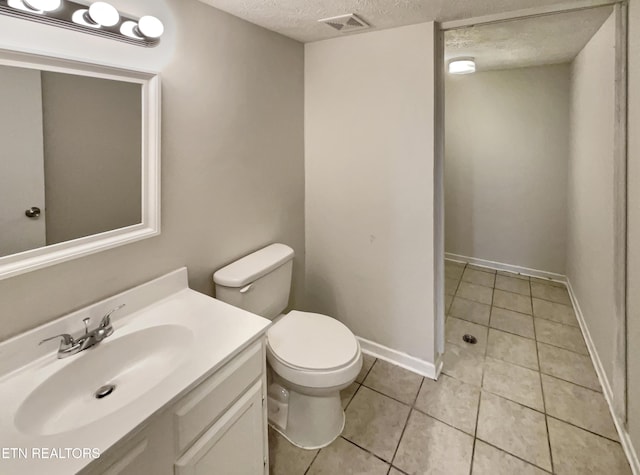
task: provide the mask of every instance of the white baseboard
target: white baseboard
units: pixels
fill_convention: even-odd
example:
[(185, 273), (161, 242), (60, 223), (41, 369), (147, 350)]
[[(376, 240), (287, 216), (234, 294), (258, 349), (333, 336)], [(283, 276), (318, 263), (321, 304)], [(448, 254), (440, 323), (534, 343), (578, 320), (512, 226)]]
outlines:
[(360, 337), (357, 337), (363, 352), (367, 354), (401, 367), (436, 381), (442, 369), (442, 361), (439, 357), (435, 364), (423, 360)]
[(515, 273), (552, 280), (560, 282), (566, 282), (566, 276), (556, 273), (519, 266), (503, 263), (482, 259), (454, 254), (452, 253), (445, 253), (445, 259), (448, 260), (467, 263), (496, 270), (500, 270)]
[(608, 379), (594, 343), (591, 336), (575, 293), (573, 289), (569, 278), (565, 278), (569, 294), (583, 335), (597, 375), (603, 389), (603, 394), (608, 405), (617, 431), (619, 436), (620, 442), (629, 462), (634, 475), (640, 475), (640, 462), (636, 451), (631, 441), (630, 436), (625, 427), (624, 422), (619, 420), (614, 409), (613, 402), (613, 394), (611, 385)]

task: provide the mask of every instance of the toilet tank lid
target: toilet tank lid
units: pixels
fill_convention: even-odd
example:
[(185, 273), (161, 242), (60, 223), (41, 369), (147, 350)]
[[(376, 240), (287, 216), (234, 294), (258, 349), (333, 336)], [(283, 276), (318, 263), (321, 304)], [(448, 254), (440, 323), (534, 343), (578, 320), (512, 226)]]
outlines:
[(215, 284), (228, 287), (242, 287), (256, 280), (294, 258), (294, 251), (291, 247), (279, 243), (275, 243), (252, 253), (220, 269), (214, 273), (213, 278)]

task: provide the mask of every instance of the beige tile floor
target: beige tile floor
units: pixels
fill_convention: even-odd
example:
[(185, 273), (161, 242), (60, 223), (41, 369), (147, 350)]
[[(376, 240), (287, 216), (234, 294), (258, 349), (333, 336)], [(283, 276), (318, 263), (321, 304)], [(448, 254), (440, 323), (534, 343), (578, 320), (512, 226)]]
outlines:
[[(608, 475), (631, 474), (565, 288), (562, 284), (469, 265), (446, 262), (446, 348), (443, 373), (437, 382), (368, 356), (357, 381), (342, 393), (346, 416), (346, 425), (342, 436), (323, 450), (306, 451), (293, 446), (270, 428), (270, 473), (277, 475), (328, 474), (365, 474), (520, 475), (552, 473), (562, 475), (604, 474)], [(468, 333), (478, 338), (475, 345), (466, 344), (461, 338)]]

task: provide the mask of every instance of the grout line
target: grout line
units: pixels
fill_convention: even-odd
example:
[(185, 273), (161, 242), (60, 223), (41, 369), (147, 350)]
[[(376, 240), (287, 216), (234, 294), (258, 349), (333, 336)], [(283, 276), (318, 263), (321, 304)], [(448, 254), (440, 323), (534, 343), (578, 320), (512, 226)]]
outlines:
[(590, 434), (607, 440), (614, 443), (621, 445), (621, 440), (616, 440), (593, 431), (577, 425), (571, 422), (561, 419), (560, 417), (549, 414), (545, 414), (547, 418), (550, 418), (568, 425), (581, 430)]
[(360, 385), (363, 386), (368, 389), (376, 393), (386, 397), (393, 400), (394, 401), (403, 404), (403, 405), (409, 407), (413, 407), (408, 403), (400, 400), (381, 391), (377, 389), (371, 387), (364, 384)]
[[(552, 472), (554, 472), (554, 467), (553, 454), (551, 444), (551, 440), (550, 436), (548, 423), (547, 418), (547, 414), (546, 403), (544, 393), (544, 388), (542, 382), (542, 376), (541, 368), (539, 352), (538, 347), (538, 341), (535, 320), (534, 321), (534, 330), (535, 346), (536, 356), (538, 364), (538, 379), (540, 387), (544, 414), (545, 414), (544, 419), (545, 426), (547, 438), (547, 442), (549, 453), (550, 461)], [(532, 312), (533, 314), (533, 294), (531, 280), (529, 284), (531, 294), (530, 299)]]
[[(548, 316), (547, 315), (543, 316), (539, 316), (533, 315), (533, 318), (548, 321), (554, 323), (556, 323), (567, 326), (573, 328), (580, 329), (579, 325), (580, 324), (572, 325), (554, 320)], [(577, 319), (576, 317), (576, 321), (577, 323)]]
[(482, 397), (482, 383), (484, 376), (484, 368), (483, 371), (483, 375), (481, 381), (481, 385), (480, 390), (478, 396), (478, 405), (474, 430), (472, 448), (470, 464), (469, 471), (470, 475), (472, 474), (473, 470), (474, 461), (475, 455), (475, 451), (477, 440), (477, 434), (479, 422), (480, 409)]
[(528, 465), (538, 468), (544, 472), (547, 473), (553, 473), (533, 463), (522, 458), (521, 456), (515, 455), (483, 439), (479, 438), (478, 440), (479, 440), (493, 448), (508, 455), (517, 459), (527, 464)]
[[(526, 314), (528, 313), (519, 312), (510, 308), (502, 307), (498, 305), (492, 305), (492, 307), (499, 308), (504, 310), (508, 310), (516, 313), (533, 317), (533, 311), (532, 309), (532, 313)], [(531, 298), (530, 296), (516, 293), (513, 292), (503, 291), (500, 289), (495, 289), (497, 290), (506, 293), (510, 293), (514, 295), (527, 298), (527, 297)]]
[(568, 380), (561, 378), (556, 375), (541, 371), (539, 371), (541, 375), (549, 376), (557, 379), (566, 383), (572, 384), (581, 388), (590, 390), (597, 393), (602, 394), (604, 393), (602, 391), (596, 390), (590, 387), (582, 385), (573, 381)]
[(419, 395), (425, 380), (424, 376), (421, 380), (418, 390), (415, 396), (408, 415), (402, 430), (392, 457), (391, 458), (390, 463), (393, 464), (403, 437), (407, 427)]
[(308, 472), (322, 450), (323, 449), (319, 449), (314, 456), (308, 466), (304, 472), (304, 475), (307, 475)]
[(536, 296), (532, 296), (532, 300), (534, 297), (535, 299), (544, 301), (550, 303), (558, 305), (563, 305), (563, 306), (572, 308), (572, 305), (570, 304), (559, 302), (541, 297)]
[(366, 379), (371, 371), (378, 360), (378, 358), (374, 358), (374, 360), (364, 376), (363, 376), (362, 380), (363, 381), (358, 384), (363, 384)]
[[(413, 410), (423, 415), (433, 419), (455, 430), (471, 437), (475, 437), (475, 428), (474, 430), (474, 434), (465, 431), (455, 426), (451, 423), (443, 420), (418, 408), (413, 406)], [(481, 393), (483, 391), (479, 391), (479, 398)], [(480, 390), (482, 388), (474, 387)]]
[(519, 406), (526, 409), (529, 409), (542, 415), (546, 414), (543, 410), (537, 409), (527, 405), (519, 401), (514, 400), (507, 396), (482, 388), (482, 392), (495, 396), (510, 402)]
[(362, 386), (362, 384), (360, 383), (356, 383), (358, 386), (349, 400), (343, 409), (343, 412), (347, 413), (346, 412), (347, 409), (351, 403)]
[[(499, 331), (505, 333), (523, 338), (534, 341), (535, 343), (535, 339), (530, 337), (519, 334), (512, 331), (505, 330), (500, 328), (490, 326), (489, 329)], [(497, 307), (495, 308), (500, 308), (498, 307)]]
[(396, 466), (392, 464), (390, 467), (389, 472), (390, 474), (391, 469), (394, 469), (404, 475), (409, 475), (408, 473), (403, 470), (400, 469)]
[[(574, 350), (564, 347), (559, 346), (556, 344), (545, 342), (547, 341), (536, 340), (537, 343), (539, 343), (556, 348), (570, 352), (590, 359), (590, 356), (587, 352), (587, 354), (578, 352)], [(572, 327), (570, 328), (575, 328), (579, 330), (577, 327)], [(534, 326), (534, 332), (535, 330), (535, 324)]]
[(342, 435), (338, 436), (349, 443), (362, 450), (373, 456), (386, 464), (392, 465), (390, 464), (392, 463), (384, 459), (370, 450), (364, 447), (349, 439)]
[[(487, 330), (487, 339), (481, 369), (482, 374), (480, 380), (480, 389), (478, 397), (478, 405), (475, 424), (472, 447), (471, 457), (469, 470), (469, 474), (471, 475), (473, 468), (474, 461), (475, 457), (475, 449), (477, 440), (477, 436), (482, 396), (482, 390), (484, 382), (485, 371), (485, 367), (487, 355), (489, 344), (489, 333)], [(490, 320), (491, 318), (491, 309), (493, 308), (495, 292), (495, 286), (492, 290), (492, 295), (490, 307)], [(494, 277), (494, 287), (495, 285), (495, 279)]]

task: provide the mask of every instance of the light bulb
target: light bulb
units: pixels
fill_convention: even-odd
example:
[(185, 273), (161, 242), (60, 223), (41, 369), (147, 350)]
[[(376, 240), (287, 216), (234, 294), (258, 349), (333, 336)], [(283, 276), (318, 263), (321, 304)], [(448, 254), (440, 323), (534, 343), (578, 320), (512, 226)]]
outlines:
[(145, 37), (155, 39), (160, 38), (164, 32), (164, 26), (162, 22), (155, 17), (151, 16), (143, 16), (138, 22), (135, 32), (140, 34)]
[(61, 0), (23, 0), (24, 4), (31, 9), (37, 11), (38, 13), (45, 12), (53, 11), (57, 9), (61, 6)]
[(450, 61), (448, 67), (448, 72), (451, 74), (468, 74), (476, 72), (476, 66), (474, 58), (458, 58)]
[(87, 9), (80, 9), (75, 11), (72, 16), (72, 20), (74, 23), (93, 28), (100, 28), (100, 25), (96, 23), (87, 21), (86, 18), (88, 11)]
[(115, 7), (105, 2), (94, 2), (89, 8), (87, 14), (84, 15), (84, 19), (88, 22), (97, 24), (101, 26), (111, 27), (117, 24), (120, 20), (120, 16)]
[(136, 32), (137, 28), (137, 23), (133, 21), (124, 21), (120, 28), (120, 32), (124, 35), (131, 38), (142, 40), (145, 39)]
[(8, 0), (8, 5), (13, 8), (16, 9), (33, 13), (45, 13), (42, 11), (35, 10), (25, 5), (25, 4), (22, 0)]

